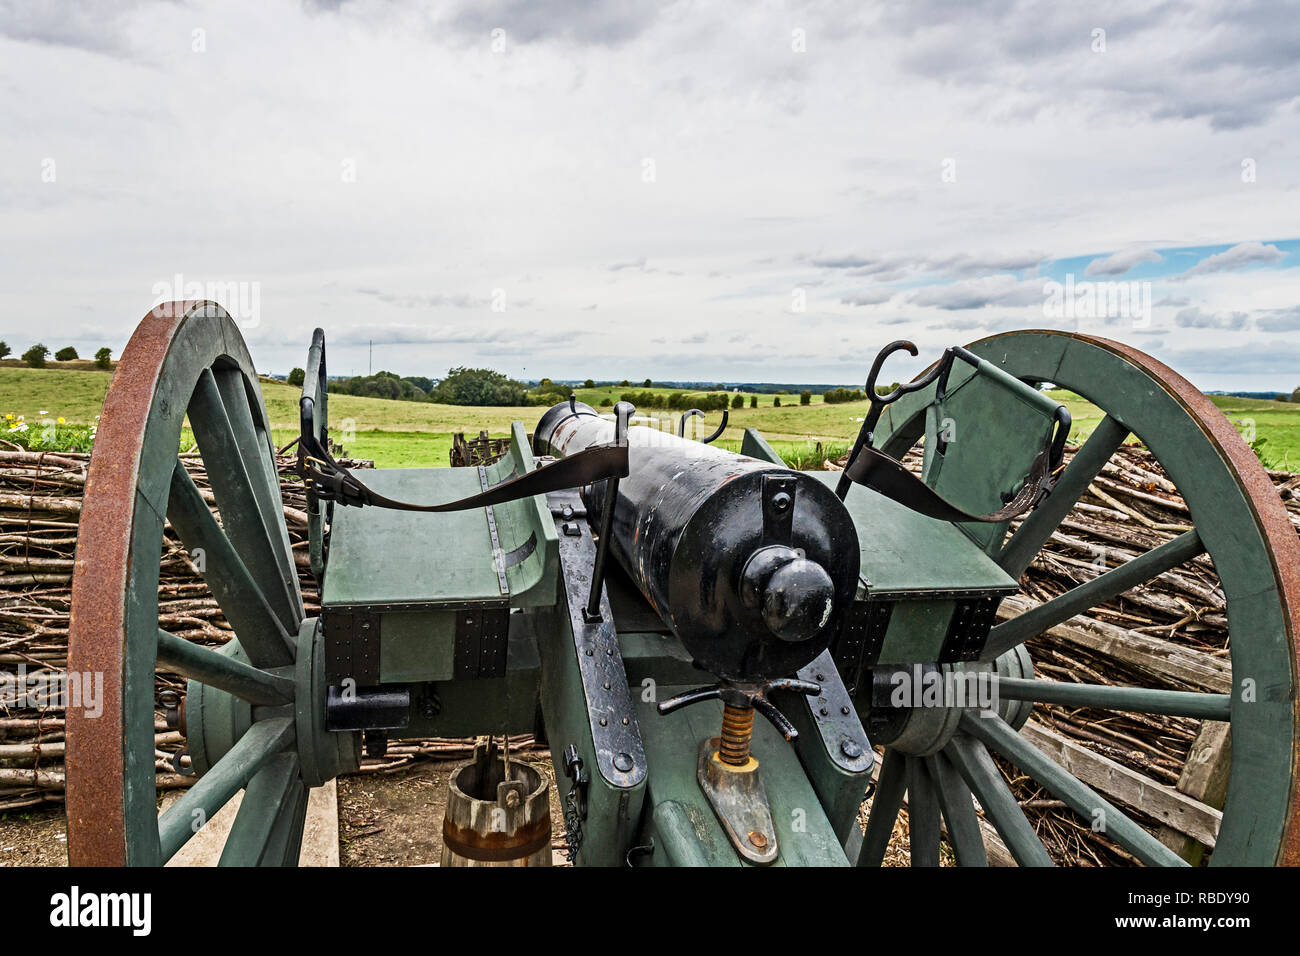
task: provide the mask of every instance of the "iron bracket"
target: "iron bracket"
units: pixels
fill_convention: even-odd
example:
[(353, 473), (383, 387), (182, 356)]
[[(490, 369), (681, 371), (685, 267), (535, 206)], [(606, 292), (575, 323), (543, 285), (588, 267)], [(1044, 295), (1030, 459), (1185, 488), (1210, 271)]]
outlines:
[[(570, 522), (578, 534), (562, 534), (559, 539), (561, 574), (589, 722), (597, 771), (615, 788), (631, 788), (641, 783), (647, 775), (647, 761), (607, 593), (603, 586), (598, 592), (600, 617), (594, 621), (586, 619), (586, 604), (593, 576), (596, 545), (585, 522)], [(548, 500), (553, 514), (562, 513), (565, 505), (577, 506), (577, 492), (570, 490), (549, 494)]]
[(829, 650), (797, 672), (799, 679), (820, 685), (821, 691), (817, 696), (805, 696), (804, 700), (830, 759), (843, 770), (852, 773), (868, 772), (873, 766), (874, 754), (870, 742), (856, 711), (849, 691), (841, 679)]

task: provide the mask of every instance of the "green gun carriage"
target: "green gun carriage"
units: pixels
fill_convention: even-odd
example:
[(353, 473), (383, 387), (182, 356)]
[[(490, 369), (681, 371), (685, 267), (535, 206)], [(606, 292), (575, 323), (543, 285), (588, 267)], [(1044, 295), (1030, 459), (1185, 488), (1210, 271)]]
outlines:
[[(299, 467), (309, 491), (310, 564), (320, 583), (320, 615), (306, 616), (282, 510), (269, 424), (253, 364), (235, 322), (213, 302), (179, 302), (151, 310), (127, 346), (106, 398), (88, 476), (73, 586), (69, 668), (105, 674), (105, 714), (68, 713), (67, 792), (70, 861), (80, 865), (161, 865), (240, 790), (244, 792), (220, 861), (232, 865), (296, 864), (308, 792), (402, 738), (534, 733), (550, 747), (570, 855), (578, 866), (880, 865), (906, 794), (913, 865), (938, 865), (942, 833), (962, 866), (989, 863), (982, 830), (991, 827), (1021, 866), (1052, 862), (992, 758), (1004, 758), (1146, 865), (1183, 865), (1185, 860), (1020, 733), (1035, 701), (1231, 722), (1229, 783), (1211, 864), (1300, 863), (1297, 811), (1297, 608), (1300, 604), (1300, 544), (1267, 473), (1221, 413), (1179, 375), (1133, 348), (1081, 334), (1019, 330), (950, 349), (919, 378), (882, 396), (874, 388), (884, 357), (911, 344), (888, 345), (870, 371), (871, 407), (844, 473), (793, 471), (752, 428), (738, 453), (633, 423), (626, 402), (606, 416), (573, 400), (545, 411), (530, 434), (516, 421), (505, 457), (477, 467), (348, 471), (330, 457), (324, 334), (313, 337), (303, 393)], [(1231, 640), (1232, 693), (1057, 682), (1036, 677), (1026, 640), (1188, 561), (1209, 559), (1225, 592)], [(1184, 495), (1194, 529), (1017, 616), (997, 613), (1035, 557), (1122, 442), (1140, 438)], [(189, 643), (158, 628), (159, 553), (167, 521), (201, 563), (205, 581), (237, 636), (219, 651)], [(161, 815), (154, 782), (155, 670), (185, 675), (184, 730), (196, 782)], [(1104, 414), (1066, 466), (1061, 460), (1070, 417), (1041, 385), (1073, 390)], [(186, 421), (201, 452), (220, 520), (177, 456)], [(898, 696), (901, 689), (957, 681), (991, 695)], [(924, 452), (919, 477), (898, 463), (918, 443)], [(494, 858), (534, 848), (504, 835)], [(867, 795), (873, 795), (865, 832), (856, 820)]]

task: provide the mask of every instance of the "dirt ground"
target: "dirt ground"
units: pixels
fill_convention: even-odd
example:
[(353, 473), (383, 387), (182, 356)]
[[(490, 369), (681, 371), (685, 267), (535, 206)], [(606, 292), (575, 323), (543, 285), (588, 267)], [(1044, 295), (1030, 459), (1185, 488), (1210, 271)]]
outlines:
[[(440, 863), (442, 849), (441, 826), (446, 807), (448, 776), (462, 761), (424, 761), (394, 771), (339, 777), (338, 802), (341, 865), (354, 867), (431, 865)], [(62, 804), (0, 813), (0, 866), (66, 866), (66, 825)], [(562, 807), (556, 793), (549, 756), (544, 752), (530, 752), (521, 758), (552, 780), (553, 865), (565, 866)], [(901, 812), (884, 862), (886, 866), (909, 866), (906, 809)], [(953, 865), (951, 850), (944, 844), (941, 865)], [(860, 814), (859, 823), (865, 823), (868, 801)]]
[(66, 826), (64, 810), (61, 804), (10, 811), (0, 814), (0, 867), (24, 867), (29, 866), (50, 867), (67, 865)]

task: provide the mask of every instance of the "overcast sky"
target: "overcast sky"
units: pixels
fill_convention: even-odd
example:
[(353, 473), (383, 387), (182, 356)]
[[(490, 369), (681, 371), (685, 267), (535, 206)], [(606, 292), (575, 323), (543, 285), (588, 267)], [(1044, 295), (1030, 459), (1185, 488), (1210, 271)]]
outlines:
[[(590, 4), (569, 0), (404, 4), (395, 2), (41, 3), (0, 1), (0, 336), (19, 352), (33, 342), (121, 350), (136, 322), (160, 298), (211, 282), (240, 318), (259, 369), (279, 373), (302, 364), (313, 326), (325, 327), (332, 373), (365, 373), (372, 338), (375, 369), (438, 376), (451, 365), (489, 365), (519, 376), (859, 383), (876, 349), (899, 336), (915, 339), (925, 361), (943, 347), (1009, 328), (1054, 327), (1096, 332), (1147, 349), (1205, 388), (1291, 389), (1300, 384), (1300, 25), (1294, 3), (830, 3), (704, 2)], [(1085, 292), (1112, 294), (1106, 305), (1066, 303)]]

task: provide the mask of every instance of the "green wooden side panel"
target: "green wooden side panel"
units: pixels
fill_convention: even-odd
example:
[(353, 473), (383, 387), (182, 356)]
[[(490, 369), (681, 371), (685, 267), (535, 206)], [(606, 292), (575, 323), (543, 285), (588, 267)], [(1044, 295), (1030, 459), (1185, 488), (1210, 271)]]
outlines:
[[(483, 509), (443, 514), (416, 513), (375, 508), (336, 507), (331, 535), (328, 569), (322, 593), (322, 604), (357, 605), (501, 600), (498, 582), (486, 516)], [(366, 484), (384, 496), (414, 502), (442, 502), (482, 491), (477, 468), (379, 469), (364, 475)]]
[(451, 680), (454, 676), (454, 654), (457, 611), (388, 612), (381, 617), (381, 680), (385, 683), (402, 683)]
[(828, 753), (822, 736), (814, 722), (810, 704), (815, 698), (803, 697), (798, 699), (794, 694), (782, 693), (775, 702), (789, 718), (799, 732), (799, 737), (794, 743), (794, 749), (842, 846), (857, 826), (857, 815), (865, 796), (866, 788), (872, 776), (871, 771), (852, 772), (836, 764)]
[[(425, 604), (502, 600), (485, 508), (443, 514), (336, 507), (331, 535), (329, 567), (321, 601), (326, 605)], [(542, 495), (493, 506), (498, 542), (504, 555), (532, 543), (532, 554), (505, 569), (512, 607), (554, 604), (558, 566), (558, 536)], [(483, 489), (478, 468), (380, 469), (365, 473), (364, 481), (377, 492), (392, 498), (419, 503), (448, 501), (478, 493)], [(486, 469), (489, 485), (532, 470), (534, 464), (521, 423), (512, 427), (511, 453)]]
[(538, 731), (538, 694), (540, 671), (535, 622), (529, 614), (512, 614), (510, 620), (508, 665), (505, 677), (439, 681), (435, 685), (412, 689), (412, 698), (420, 700), (431, 690), (439, 700), (436, 711), (419, 706), (412, 706), (410, 727), (391, 733), (392, 739), (439, 737), (458, 737), (508, 733), (534, 733)]
[[(720, 703), (697, 704), (668, 715), (659, 715), (654, 702), (638, 701), (638, 715), (650, 768), (644, 829), (637, 842), (644, 845), (653, 837), (655, 852), (637, 859), (638, 864), (732, 866), (749, 865), (735, 851), (699, 786), (696, 773), (699, 742), (719, 734), (722, 710)], [(763, 719), (754, 720), (753, 754), (757, 757), (776, 828), (780, 855), (773, 865), (844, 866), (848, 862), (836, 834), (792, 746)], [(660, 701), (691, 686), (684, 685), (657, 689)]]
[(751, 427), (745, 429), (740, 452), (743, 455), (780, 465), (786, 464), (779, 454), (771, 447), (758, 430)]
[(658, 687), (703, 680), (704, 676), (675, 635), (663, 633), (619, 632), (621, 651), (629, 683), (635, 693), (650, 693)]
[(633, 787), (616, 787), (602, 775), (597, 764), (591, 730), (591, 720), (578, 666), (577, 654), (567, 609), (562, 598), (558, 605), (533, 611), (541, 664), (540, 699), (546, 737), (550, 746), (557, 798), (564, 802), (572, 787), (561, 763), (567, 746), (574, 745), (590, 779), (587, 795), (587, 816), (583, 823), (583, 838), (576, 864), (595, 866), (626, 866), (626, 854), (635, 844), (636, 829), (641, 816), (646, 787), (644, 779)]
[[(861, 570), (869, 595), (880, 597), (914, 597), (927, 592), (1015, 592), (1019, 585), (955, 525), (921, 515), (867, 488), (854, 485), (844, 501), (854, 521), (861, 547)], [(806, 473), (831, 487), (838, 481), (839, 473), (822, 471)]]
[[(969, 512), (977, 514), (995, 511), (1018, 490), (1034, 459), (1052, 435), (1057, 402), (986, 362), (977, 371), (961, 361), (955, 363), (945, 401), (927, 408), (923, 479), (947, 500)], [(964, 532), (986, 549), (1001, 543), (1007, 529), (1004, 524), (963, 524)], [(937, 437), (942, 433), (948, 438), (946, 450), (939, 454)]]
[(942, 647), (955, 610), (955, 602), (951, 600), (922, 600), (918, 601), (900, 601), (895, 604), (877, 662), (886, 665), (934, 662), (940, 659)]

